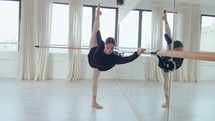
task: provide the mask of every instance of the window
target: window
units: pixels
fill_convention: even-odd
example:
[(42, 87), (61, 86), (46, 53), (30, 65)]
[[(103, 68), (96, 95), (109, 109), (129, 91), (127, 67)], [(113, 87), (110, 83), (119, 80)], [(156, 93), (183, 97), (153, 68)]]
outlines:
[[(138, 43), (141, 43), (141, 48), (151, 49), (151, 37), (152, 27), (151, 29), (152, 22), (151, 24), (152, 13), (151, 11), (137, 10), (133, 10), (126, 16), (120, 24), (119, 37), (119, 47), (136, 48), (138, 48)], [(167, 13), (167, 18), (170, 26), (171, 32), (173, 28), (173, 13)], [(163, 35), (163, 49), (166, 49), (166, 42)], [(141, 35), (138, 35), (138, 26), (141, 26)], [(138, 24), (140, 19), (141, 23), (142, 21), (142, 26)], [(141, 40), (138, 40), (138, 36), (142, 37), (141, 38)], [(165, 32), (164, 30), (164, 26), (163, 29), (164, 33)], [(138, 14), (142, 14), (141, 16)], [(142, 18), (138, 18), (142, 16)], [(139, 41), (141, 42), (138, 42)]]
[(215, 36), (215, 16), (208, 16), (204, 15), (206, 16), (202, 16), (202, 20), (201, 33), (201, 39), (200, 50), (203, 51), (211, 52), (215, 52), (215, 44), (214, 40)]
[[(143, 11), (142, 22), (142, 33), (141, 37), (142, 37), (141, 43), (141, 47), (144, 48), (151, 49), (151, 30), (152, 32), (151, 24), (152, 26), (151, 20), (152, 22), (151, 17), (152, 17), (151, 14), (152, 14), (151, 12)], [(174, 14), (172, 13), (167, 13), (167, 19), (170, 27), (171, 33), (172, 35), (173, 29), (173, 24)], [(167, 49), (166, 46), (167, 48), (167, 43), (164, 37), (164, 35), (161, 37), (163, 37), (162, 40), (163, 44), (162, 42), (162, 49)], [(163, 21), (163, 33), (165, 33), (165, 24)]]
[[(51, 40), (50, 44), (52, 45), (61, 46), (66, 46), (68, 45), (68, 41), (69, 19), (69, 6), (65, 4), (54, 4), (53, 7), (52, 21)], [(103, 39), (105, 39), (109, 36), (114, 37), (115, 33), (115, 29), (116, 23), (115, 25), (116, 17), (116, 9), (114, 8), (101, 8), (102, 13), (103, 13), (100, 19), (100, 28)], [(84, 6), (83, 8), (82, 35), (81, 46), (84, 47), (88, 47), (91, 35), (92, 24), (93, 12), (94, 7), (88, 6)], [(50, 49), (50, 52), (55, 53), (66, 53), (69, 52), (65, 49)], [(85, 53), (86, 50), (82, 50), (82, 53)]]
[(116, 17), (116, 9), (106, 8), (101, 8), (100, 10), (102, 11), (102, 15), (100, 17), (100, 28), (102, 39), (105, 41), (107, 37), (111, 37), (115, 38), (115, 29), (116, 23), (115, 25)]
[(119, 35), (119, 47), (132, 48), (137, 48), (138, 46), (138, 30), (139, 12), (137, 11), (130, 11), (130, 13), (122, 20), (120, 24)]
[(0, 24), (0, 51), (9, 52), (14, 52), (18, 51), (19, 37), (19, 1), (0, 1), (0, 17), (1, 15)]
[(152, 40), (151, 35), (151, 30), (152, 32), (151, 27), (151, 12), (149, 12), (143, 11), (142, 14), (142, 30), (141, 39), (142, 37), (141, 44), (141, 48), (146, 48), (150, 49), (151, 47), (151, 38)]
[(91, 36), (92, 22), (92, 7), (83, 7), (83, 14), (82, 29), (82, 38), (81, 45), (84, 47), (88, 47), (89, 45), (90, 38)]
[[(68, 46), (68, 42), (69, 20), (69, 5), (65, 4), (53, 4), (52, 19), (51, 36), (50, 44), (52, 45), (59, 46)], [(69, 51), (66, 49), (62, 49), (50, 48), (50, 52), (53, 53), (66, 53)]]

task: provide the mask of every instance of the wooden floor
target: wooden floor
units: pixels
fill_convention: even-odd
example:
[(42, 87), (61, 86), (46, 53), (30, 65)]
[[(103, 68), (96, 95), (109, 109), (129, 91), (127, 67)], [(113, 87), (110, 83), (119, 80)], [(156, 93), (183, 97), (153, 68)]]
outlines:
[[(99, 80), (98, 101), (100, 103), (104, 106), (104, 109), (100, 110), (91, 107), (91, 80), (72, 81), (58, 80), (36, 81), (23, 81), (12, 79), (0, 79), (0, 121), (139, 121), (143, 119), (147, 121), (215, 121), (215, 96), (214, 94), (215, 90), (214, 86), (215, 82), (185, 83), (172, 83), (171, 104), (169, 110), (161, 107), (161, 105), (164, 101), (162, 86), (162, 83), (157, 83), (145, 81), (123, 80), (115, 81), (117, 80)], [(168, 114), (170, 118), (167, 118)]]

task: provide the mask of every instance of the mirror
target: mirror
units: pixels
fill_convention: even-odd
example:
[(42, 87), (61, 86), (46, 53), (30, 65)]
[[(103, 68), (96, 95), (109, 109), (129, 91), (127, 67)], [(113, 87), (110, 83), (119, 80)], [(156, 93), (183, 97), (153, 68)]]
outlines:
[[(132, 62), (130, 63), (117, 66), (118, 72), (117, 70), (118, 75), (117, 79), (122, 87), (125, 93), (124, 94), (135, 113), (140, 120), (149, 121), (167, 121), (168, 119), (169, 111), (168, 107), (163, 109), (162, 104), (165, 103), (165, 99), (164, 88), (163, 89), (164, 82), (161, 74), (161, 70), (158, 66), (158, 58), (153, 55), (142, 55)], [(173, 30), (174, 4), (174, 0), (164, 0), (166, 1), (156, 0), (153, 1), (149, 0), (141, 0), (132, 11), (130, 11), (124, 19), (120, 22), (119, 35), (119, 42), (118, 44), (120, 48), (125, 51), (131, 51), (133, 52), (137, 50), (132, 48), (145, 48), (151, 50), (166, 49), (166, 42), (164, 39), (164, 23), (162, 19), (164, 9), (167, 10), (168, 18), (172, 32)], [(133, 54), (131, 53), (125, 53), (125, 56)]]
[[(215, 61), (208, 61), (185, 59), (181, 68), (181, 69), (174, 72), (173, 75), (170, 94), (171, 95), (169, 113), (170, 111), (169, 118), (170, 121), (177, 119), (179, 121), (200, 121), (204, 120), (211, 121), (215, 119), (214, 113), (213, 113), (215, 109), (213, 108), (215, 104), (213, 100), (215, 97), (213, 93), (214, 88), (213, 86), (215, 83), (214, 77)], [(176, 0), (175, 4), (176, 8), (175, 31), (175, 38), (183, 42), (185, 51), (206, 52), (215, 52), (214, 42), (215, 36), (215, 6), (214, 1), (210, 0), (201, 1), (199, 0)], [(214, 56), (214, 54), (210, 56)]]
[[(215, 75), (214, 76), (215, 62), (213, 61), (206, 61), (190, 59), (184, 59), (182, 66), (178, 69), (170, 73), (170, 80), (168, 84), (170, 86), (168, 91), (170, 99), (168, 108), (162, 108), (161, 105), (165, 102), (164, 89), (164, 81), (165, 79), (162, 75), (160, 68), (157, 66), (158, 60), (156, 56), (144, 55), (135, 60), (135, 61), (128, 64), (118, 66), (118, 80), (126, 93), (125, 95), (129, 98), (129, 102), (136, 113), (139, 119), (147, 121), (201, 121), (203, 120), (212, 121), (215, 117), (213, 113), (215, 109), (213, 108), (215, 104), (213, 100), (215, 97), (213, 94), (213, 87)], [(205, 52), (215, 52), (215, 45), (214, 41), (215, 37), (215, 3), (211, 0), (202, 1), (198, 0), (156, 0), (152, 1), (148, 0), (141, 0), (134, 9), (138, 11), (132, 11), (120, 22), (119, 39), (119, 47), (125, 47), (124, 50), (128, 47), (138, 48), (147, 48), (151, 50), (163, 49), (166, 50), (166, 42), (163, 36), (165, 28), (164, 22), (158, 20), (162, 17), (163, 10), (167, 10), (167, 16), (173, 40), (178, 40), (182, 42), (184, 46), (184, 51)], [(139, 19), (135, 19), (137, 15), (138, 17), (140, 12), (143, 20), (145, 21), (141, 23), (141, 37), (137, 37), (139, 31), (135, 30)], [(155, 44), (155, 40), (159, 41), (158, 38), (162, 38), (162, 42)], [(150, 10), (154, 10), (153, 16)], [(145, 11), (138, 12), (143, 8)], [(135, 43), (133, 40), (137, 40), (141, 39)], [(129, 51), (136, 51), (130, 48)], [(151, 20), (146, 20), (151, 17)], [(160, 30), (158, 31), (152, 31), (154, 30)], [(152, 29), (157, 27), (157, 29)], [(215, 56), (214, 54), (210, 56)], [(133, 24), (129, 24), (129, 22)]]

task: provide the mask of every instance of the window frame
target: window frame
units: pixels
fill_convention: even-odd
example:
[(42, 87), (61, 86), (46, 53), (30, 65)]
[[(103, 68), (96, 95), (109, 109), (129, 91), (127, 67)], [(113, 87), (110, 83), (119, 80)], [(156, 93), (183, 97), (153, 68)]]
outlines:
[[(115, 25), (114, 29), (115, 27), (114, 32), (115, 30), (114, 36), (116, 39), (117, 42), (117, 38), (118, 34), (117, 36), (118, 21), (118, 8), (116, 7), (112, 7), (100, 6), (100, 8), (111, 9), (115, 9), (115, 13), (116, 11), (115, 16)], [(93, 25), (94, 23), (96, 10), (97, 6), (93, 5), (83, 5), (83, 7), (91, 7), (92, 9), (92, 13), (91, 20), (92, 18), (91, 28), (90, 28), (92, 32)], [(68, 5), (68, 3), (54, 2), (52, 3), (55, 4), (64, 4)], [(82, 42), (81, 44), (81, 48), (85, 48), (90, 46), (86, 46), (82, 45)], [(68, 44), (66, 45), (58, 45), (61, 46), (68, 46)], [(86, 52), (83, 51), (81, 54), (85, 54)], [(52, 45), (57, 46), (56, 44), (52, 44)], [(89, 39), (90, 41), (90, 38)]]
[(142, 26), (143, 16), (143, 12), (152, 12), (152, 10), (144, 9), (132, 9), (135, 11), (139, 11), (138, 26), (139, 24), (138, 29), (138, 43), (137, 41), (138, 45), (138, 48), (141, 48), (142, 40), (141, 42), (142, 38)]

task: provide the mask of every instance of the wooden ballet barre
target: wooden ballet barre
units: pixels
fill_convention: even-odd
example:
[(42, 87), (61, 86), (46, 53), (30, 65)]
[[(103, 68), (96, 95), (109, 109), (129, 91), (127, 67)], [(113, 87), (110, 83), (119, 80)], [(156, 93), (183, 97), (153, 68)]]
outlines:
[(173, 57), (180, 58), (192, 59), (199, 60), (214, 61), (215, 61), (215, 53), (209, 52), (197, 52), (181, 51), (158, 51), (156, 55), (163, 56)]
[[(172, 51), (160, 50), (156, 52), (154, 51), (145, 51), (144, 54), (156, 55), (163, 56), (173, 57), (180, 58), (193, 59), (198, 60), (215, 61), (215, 53), (213, 52), (197, 52), (181, 51)], [(36, 45), (35, 47), (42, 48), (53, 48), (70, 49), (81, 49), (88, 50), (91, 48), (82, 48), (68, 47), (64, 47), (48, 46), (40, 46)], [(116, 50), (117, 51), (127, 53), (134, 53), (134, 51), (130, 51)], [(119, 47), (118, 49), (120, 49)]]
[(43, 46), (35, 45), (35, 47), (40, 48), (53, 48), (66, 49), (80, 49), (89, 50), (89, 48), (82, 48), (70, 47), (66, 47), (52, 46)]
[[(35, 45), (35, 47), (40, 48), (54, 48), (67, 49), (85, 49), (89, 50), (91, 48), (86, 47), (82, 48), (71, 47), (67, 47), (53, 46), (45, 46)], [(115, 47), (116, 51), (118, 49), (142, 49), (140, 48), (136, 48), (122, 47)], [(129, 51), (127, 52), (131, 53), (131, 51)], [(132, 51), (132, 53), (133, 53), (133, 52)]]
[[(40, 48), (53, 48), (66, 49), (79, 49), (90, 50), (90, 48), (84, 48), (70, 47), (66, 47), (52, 46), (43, 46), (35, 45), (35, 47)], [(123, 52), (128, 53), (135, 53), (133, 51), (129, 51), (117, 50), (117, 49), (121, 49), (117, 47), (116, 50), (115, 51)], [(134, 49), (136, 48), (131, 48)]]

